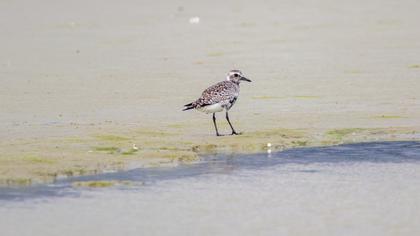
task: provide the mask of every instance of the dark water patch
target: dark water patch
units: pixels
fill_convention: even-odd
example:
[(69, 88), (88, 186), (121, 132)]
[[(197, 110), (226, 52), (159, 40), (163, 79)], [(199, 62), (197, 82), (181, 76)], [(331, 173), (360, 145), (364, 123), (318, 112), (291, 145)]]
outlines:
[[(317, 147), (292, 149), (269, 154), (265, 153), (244, 155), (216, 155), (203, 157), (201, 162), (193, 164), (182, 164), (176, 167), (142, 168), (119, 172), (87, 176), (75, 177), (57, 181), (53, 184), (14, 188), (0, 188), (0, 200), (4, 201), (67, 196), (79, 196), (82, 192), (84, 188), (74, 188), (72, 183), (84, 181), (130, 181), (134, 183), (142, 183), (143, 187), (159, 181), (197, 176), (205, 174), (229, 174), (240, 169), (261, 169), (278, 165), (296, 164), (301, 165), (307, 165), (316, 163), (321, 164), (325, 163), (329, 165), (334, 164), (375, 163), (399, 163), (416, 162), (420, 163), (420, 142), (373, 142), (368, 143), (362, 143), (341, 145), (328, 147)], [(302, 171), (310, 173), (315, 173), (319, 170), (312, 169)], [(120, 188), (127, 188), (127, 186), (120, 186)]]

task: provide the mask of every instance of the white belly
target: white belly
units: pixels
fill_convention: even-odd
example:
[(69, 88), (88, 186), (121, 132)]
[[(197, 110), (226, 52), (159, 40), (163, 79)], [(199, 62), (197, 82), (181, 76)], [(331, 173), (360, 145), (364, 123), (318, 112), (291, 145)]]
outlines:
[(220, 103), (215, 103), (217, 104), (210, 105), (203, 107), (199, 108), (198, 110), (199, 110), (208, 114), (211, 113), (220, 112), (224, 110), (222, 109), (224, 109)]

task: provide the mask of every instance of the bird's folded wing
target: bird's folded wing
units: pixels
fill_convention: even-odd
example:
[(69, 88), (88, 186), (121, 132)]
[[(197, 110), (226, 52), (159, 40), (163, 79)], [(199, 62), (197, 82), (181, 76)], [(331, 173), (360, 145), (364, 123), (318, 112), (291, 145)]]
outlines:
[(210, 87), (203, 91), (202, 95), (197, 101), (201, 107), (203, 106), (210, 105), (218, 103), (227, 103), (233, 99), (234, 99), (235, 93), (235, 88), (228, 83), (220, 82)]

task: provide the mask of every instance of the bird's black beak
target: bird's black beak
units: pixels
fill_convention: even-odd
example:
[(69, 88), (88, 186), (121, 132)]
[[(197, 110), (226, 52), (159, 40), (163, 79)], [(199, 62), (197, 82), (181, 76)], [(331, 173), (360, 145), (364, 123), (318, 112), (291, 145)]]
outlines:
[(246, 81), (249, 82), (253, 82), (251, 80), (245, 77), (241, 77), (240, 80)]

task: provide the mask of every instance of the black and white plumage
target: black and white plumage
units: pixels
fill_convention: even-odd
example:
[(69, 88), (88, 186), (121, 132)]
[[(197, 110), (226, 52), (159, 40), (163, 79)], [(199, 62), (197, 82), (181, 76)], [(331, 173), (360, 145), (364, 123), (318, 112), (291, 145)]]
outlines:
[(234, 129), (229, 119), (228, 112), (230, 108), (234, 105), (239, 95), (240, 89), (239, 85), (241, 81), (251, 82), (252, 81), (243, 76), (242, 72), (238, 70), (231, 70), (228, 74), (226, 80), (211, 86), (205, 90), (203, 92), (200, 98), (195, 101), (185, 105), (183, 111), (187, 110), (194, 109), (204, 112), (208, 114), (213, 112), (213, 121), (215, 128), (217, 136), (220, 136), (217, 127), (215, 113), (220, 112), (224, 110), (226, 111), (226, 118), (232, 130), (232, 135), (236, 135), (238, 134)]

